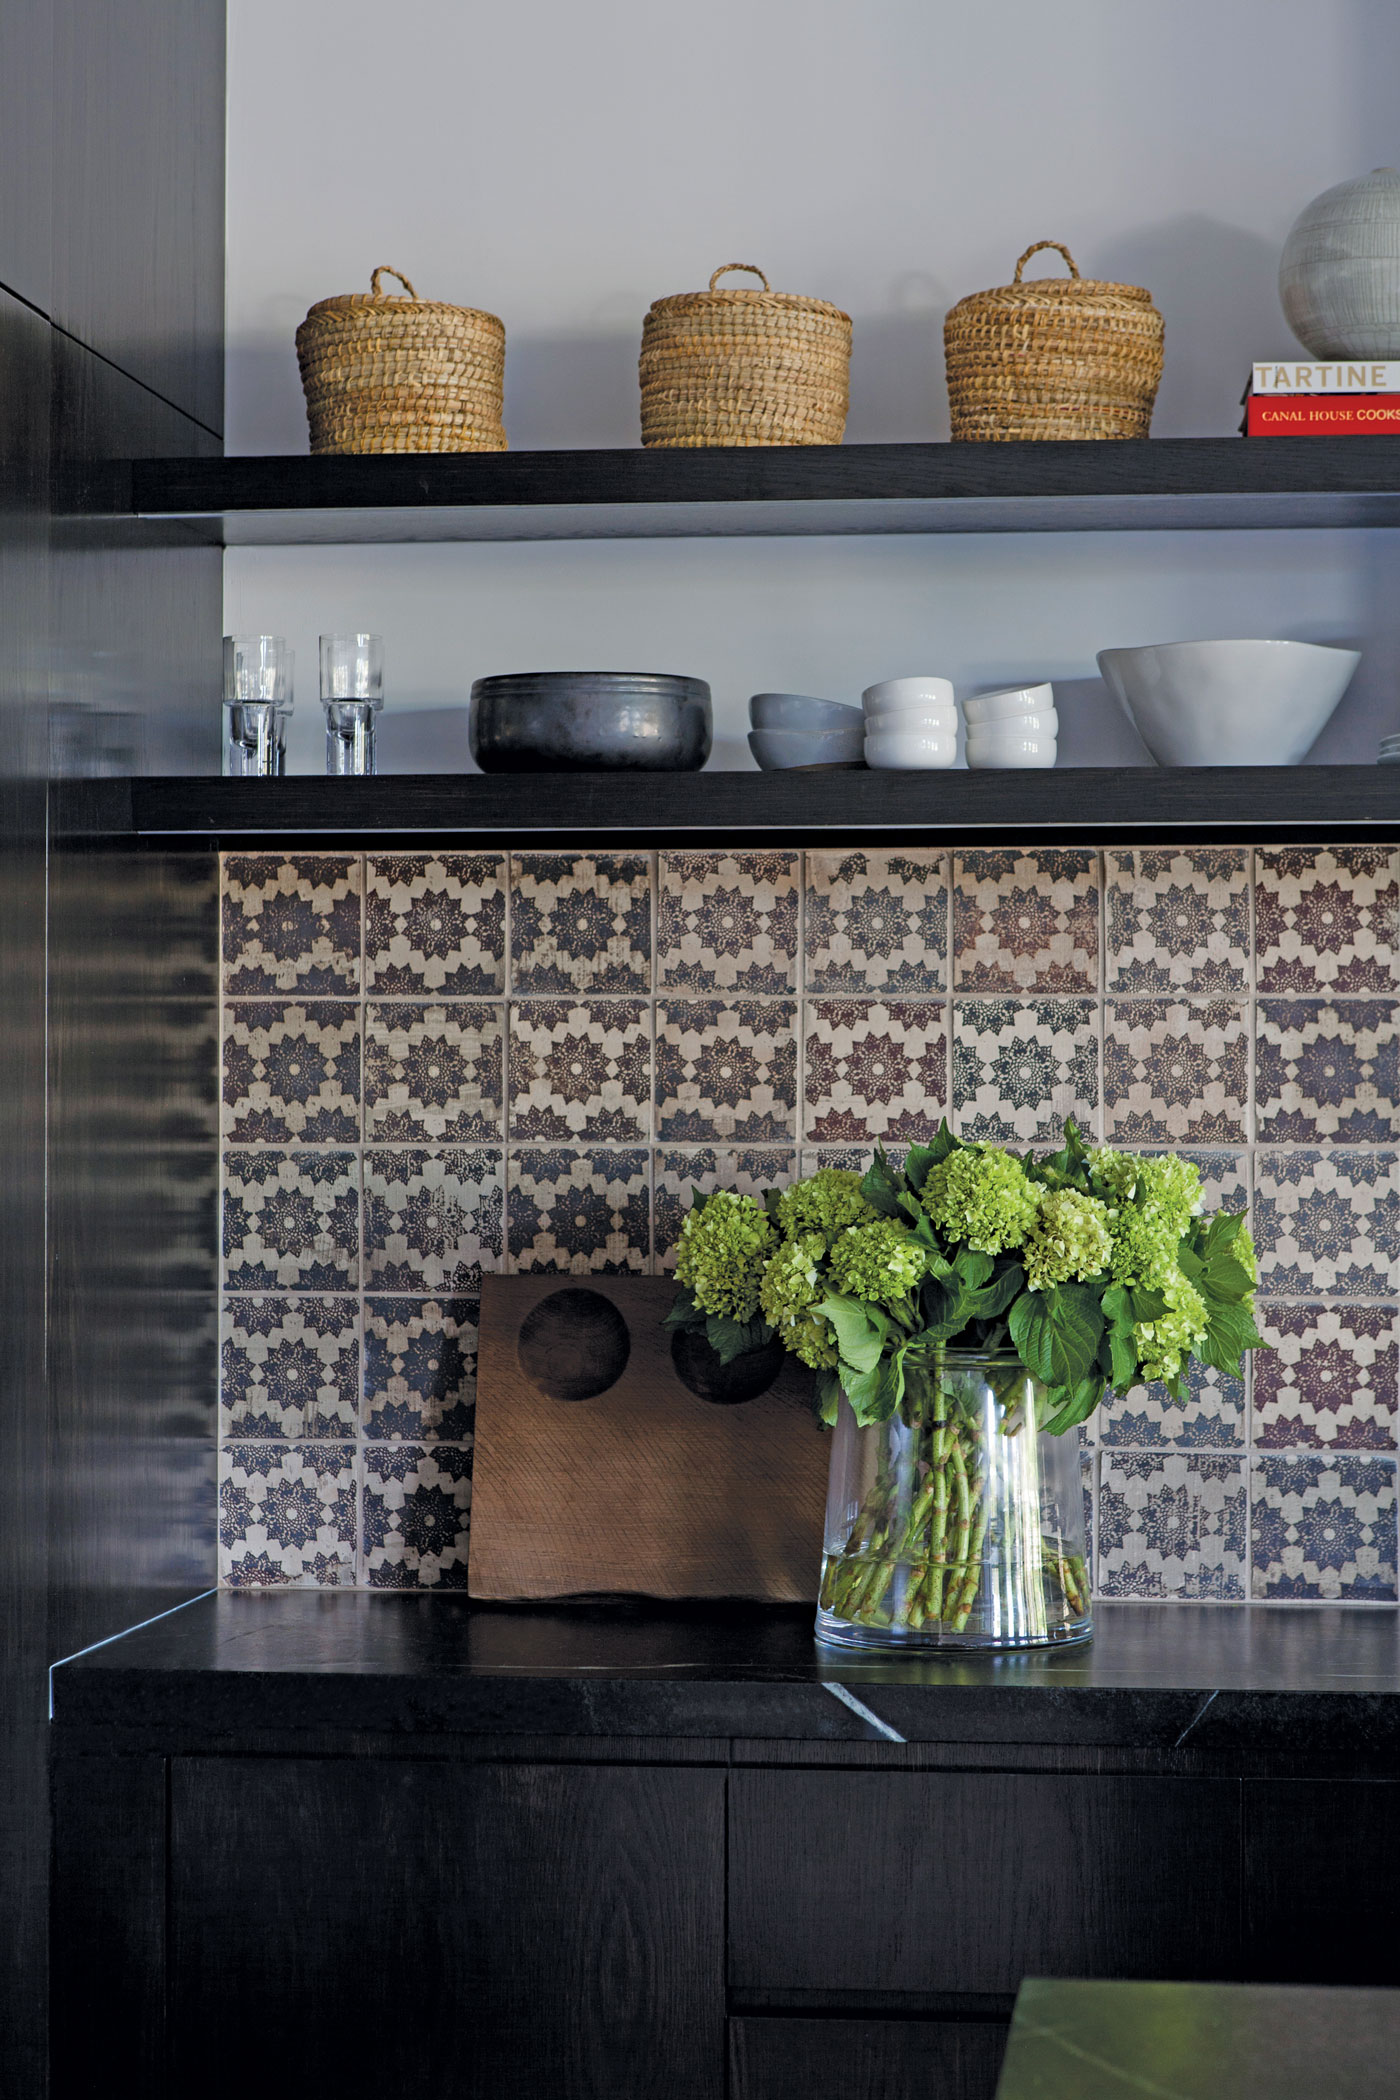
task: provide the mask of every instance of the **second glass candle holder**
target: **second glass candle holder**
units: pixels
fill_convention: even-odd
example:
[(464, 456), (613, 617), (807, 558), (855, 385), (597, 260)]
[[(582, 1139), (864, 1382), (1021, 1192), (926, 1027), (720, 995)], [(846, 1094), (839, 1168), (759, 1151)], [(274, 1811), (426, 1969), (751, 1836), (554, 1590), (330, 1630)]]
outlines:
[(231, 777), (279, 777), (285, 772), (285, 725), (293, 709), (293, 654), (284, 637), (269, 635), (228, 635), (223, 638), (223, 702), (226, 730), (225, 753), (226, 774)]
[(333, 776), (373, 775), (376, 770), (374, 717), (383, 707), (383, 637), (371, 634), (332, 634), (320, 636), (320, 693), (326, 720), (326, 773)]

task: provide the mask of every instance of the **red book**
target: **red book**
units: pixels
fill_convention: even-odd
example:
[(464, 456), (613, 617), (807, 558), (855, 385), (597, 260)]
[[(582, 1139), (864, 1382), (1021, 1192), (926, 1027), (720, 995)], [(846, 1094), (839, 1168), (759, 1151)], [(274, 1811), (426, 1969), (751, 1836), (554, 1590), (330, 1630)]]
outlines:
[(1400, 434), (1400, 394), (1346, 394), (1306, 396), (1252, 395), (1248, 396), (1246, 434), (1252, 436), (1361, 435)]

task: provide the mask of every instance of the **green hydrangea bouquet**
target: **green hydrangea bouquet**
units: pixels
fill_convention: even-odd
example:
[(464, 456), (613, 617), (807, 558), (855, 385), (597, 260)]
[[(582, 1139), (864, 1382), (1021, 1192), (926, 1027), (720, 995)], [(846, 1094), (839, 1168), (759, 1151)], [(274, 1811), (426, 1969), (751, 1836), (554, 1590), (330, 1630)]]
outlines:
[[(1014, 1437), (1026, 1423), (1026, 1392), (1037, 1392), (1035, 1432), (1058, 1436), (1086, 1420), (1106, 1393), (1157, 1380), (1184, 1399), (1189, 1359), (1238, 1375), (1243, 1352), (1261, 1344), (1253, 1319), (1254, 1251), (1243, 1214), (1205, 1215), (1199, 1173), (1188, 1160), (1087, 1147), (1071, 1121), (1059, 1151), (1043, 1158), (955, 1138), (945, 1123), (932, 1145), (912, 1147), (900, 1169), (879, 1150), (864, 1177), (828, 1167), (761, 1200), (730, 1191), (696, 1192), (680, 1236), (671, 1326), (701, 1331), (722, 1362), (778, 1342), (815, 1371), (819, 1412), (831, 1424), (844, 1394), (859, 1427), (895, 1422), (911, 1430), (919, 1491), (895, 1525), (889, 1482), (866, 1507), (842, 1550), (865, 1578), (872, 1553), (889, 1565), (937, 1567), (909, 1606), (915, 1626), (971, 1606), (978, 1486), (988, 1475), (985, 1426), (961, 1417), (946, 1365), (950, 1351), (1006, 1364), (1000, 1434)], [(1057, 1551), (1061, 1589), (1083, 1589), (1083, 1575)]]

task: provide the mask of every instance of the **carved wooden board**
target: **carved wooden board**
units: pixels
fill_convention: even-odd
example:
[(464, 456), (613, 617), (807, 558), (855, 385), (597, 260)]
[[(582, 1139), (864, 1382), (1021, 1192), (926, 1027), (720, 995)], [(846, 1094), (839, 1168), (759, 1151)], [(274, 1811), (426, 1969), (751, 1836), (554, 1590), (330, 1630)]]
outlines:
[(698, 1361), (660, 1324), (675, 1293), (671, 1278), (549, 1275), (482, 1278), (469, 1588), (476, 1597), (502, 1599), (625, 1591), (668, 1598), (739, 1597), (786, 1601), (816, 1600), (830, 1439), (814, 1419), (809, 1373), (776, 1348), (761, 1374), (771, 1382), (744, 1398), (730, 1375), (720, 1395), (712, 1356)]

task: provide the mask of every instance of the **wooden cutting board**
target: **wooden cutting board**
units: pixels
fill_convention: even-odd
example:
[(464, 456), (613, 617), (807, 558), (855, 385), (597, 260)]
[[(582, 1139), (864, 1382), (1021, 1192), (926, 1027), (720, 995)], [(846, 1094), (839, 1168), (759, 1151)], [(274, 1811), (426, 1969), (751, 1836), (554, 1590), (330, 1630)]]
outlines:
[(482, 1277), (469, 1581), (471, 1595), (488, 1599), (543, 1598), (610, 1591), (673, 1598), (737, 1597), (783, 1601), (816, 1600), (831, 1436), (814, 1419), (810, 1373), (777, 1348), (757, 1378), (747, 1366), (750, 1395), (704, 1351), (700, 1361), (661, 1324), (676, 1289), (671, 1278), (549, 1275)]

